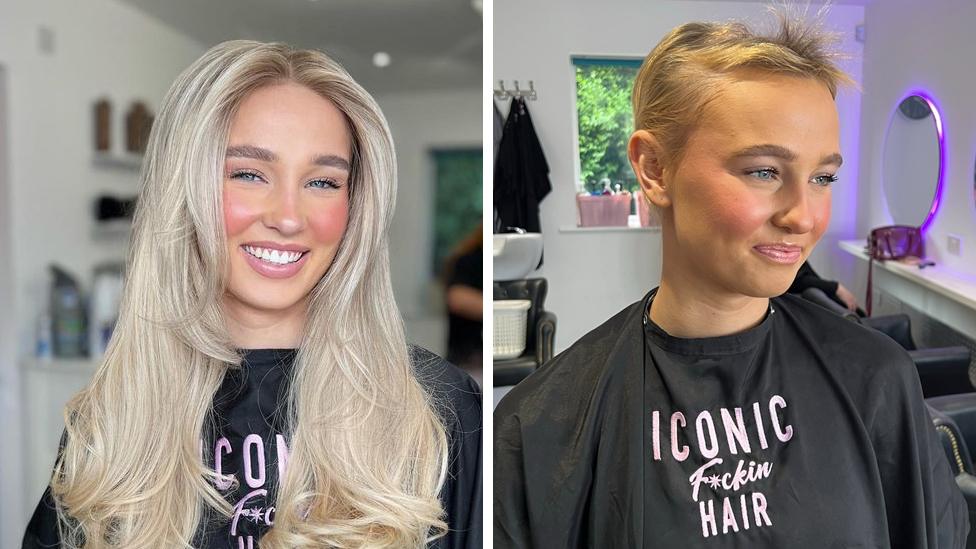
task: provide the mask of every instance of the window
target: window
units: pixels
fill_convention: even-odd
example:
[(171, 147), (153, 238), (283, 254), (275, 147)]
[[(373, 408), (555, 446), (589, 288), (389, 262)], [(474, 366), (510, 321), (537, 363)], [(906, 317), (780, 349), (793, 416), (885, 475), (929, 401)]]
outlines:
[(579, 178), (577, 189), (577, 225), (582, 227), (611, 226), (644, 227), (660, 225), (655, 209), (650, 208), (639, 188), (628, 159), (627, 150), (628, 142), (633, 130), (633, 116), (631, 98), (633, 85), (643, 59), (615, 59), (584, 57), (571, 57), (575, 72), (578, 128)]
[(627, 144), (633, 129), (633, 117), (631, 99), (633, 83), (642, 61), (638, 59), (607, 59), (583, 57), (572, 57), (575, 70), (578, 124), (578, 136), (580, 191), (600, 192), (608, 182), (612, 191), (619, 183), (621, 190), (633, 191), (638, 187), (627, 157)]
[(480, 225), (482, 208), (482, 149), (433, 150), (432, 154), (434, 160), (436, 185), (434, 231), (434, 245), (432, 271), (435, 275), (441, 274), (445, 261), (460, 241), (470, 234)]

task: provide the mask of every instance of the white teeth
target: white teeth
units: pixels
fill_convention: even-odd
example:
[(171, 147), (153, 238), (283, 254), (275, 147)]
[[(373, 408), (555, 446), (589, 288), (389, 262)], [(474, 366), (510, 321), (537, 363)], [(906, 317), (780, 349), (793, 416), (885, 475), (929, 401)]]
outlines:
[(244, 249), (250, 254), (265, 261), (277, 264), (287, 264), (295, 262), (302, 257), (302, 252), (293, 252), (273, 250), (251, 246), (244, 246)]

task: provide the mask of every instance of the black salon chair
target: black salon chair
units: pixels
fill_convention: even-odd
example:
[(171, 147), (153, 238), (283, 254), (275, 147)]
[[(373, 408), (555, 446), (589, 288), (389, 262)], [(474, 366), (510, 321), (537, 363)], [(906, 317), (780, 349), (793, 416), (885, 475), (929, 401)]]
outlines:
[(495, 387), (515, 385), (534, 371), (553, 356), (554, 340), (556, 324), (555, 314), (544, 309), (548, 286), (545, 278), (535, 278), (506, 281), (495, 281), (493, 285), (493, 300), (502, 300), (526, 299), (532, 302), (527, 314), (526, 346), (522, 355), (513, 359), (493, 361), (493, 378)]
[(880, 331), (886, 334), (906, 349), (916, 365), (925, 398), (952, 394), (967, 393), (975, 391), (968, 375), (972, 356), (968, 347), (958, 346), (918, 349), (911, 334), (911, 321), (907, 314), (896, 314), (862, 318), (832, 300), (819, 288), (808, 288), (801, 294), (804, 298), (828, 309), (845, 318)]
[[(967, 393), (925, 399), (950, 466), (955, 476), (956, 483), (966, 500), (969, 511), (969, 523), (976, 526), (976, 474), (968, 448), (971, 444), (976, 443), (976, 393)], [(966, 549), (976, 549), (976, 535), (971, 534), (967, 541)]]

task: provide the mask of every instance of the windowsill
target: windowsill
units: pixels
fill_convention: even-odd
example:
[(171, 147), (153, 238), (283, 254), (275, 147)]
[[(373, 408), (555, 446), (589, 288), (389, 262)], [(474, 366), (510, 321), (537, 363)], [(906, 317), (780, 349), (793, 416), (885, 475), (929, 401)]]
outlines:
[[(939, 264), (921, 269), (914, 265), (905, 264), (898, 261), (874, 261), (875, 268), (879, 268), (924, 287), (969, 308), (976, 310), (976, 277), (961, 275), (951, 271)], [(847, 240), (839, 242), (839, 246), (846, 252), (865, 261), (869, 260), (864, 240)]]
[(559, 232), (564, 233), (598, 233), (621, 232), (660, 232), (661, 229), (659, 225), (651, 226), (641, 226), (640, 216), (633, 214), (628, 216), (628, 222), (626, 226), (617, 225), (613, 226), (582, 226), (564, 225), (559, 228)]
[(559, 233), (599, 233), (622, 232), (630, 232), (634, 233), (643, 232), (660, 232), (660, 227), (640, 227), (618, 226), (607, 226), (585, 227), (572, 226), (566, 225), (559, 228)]

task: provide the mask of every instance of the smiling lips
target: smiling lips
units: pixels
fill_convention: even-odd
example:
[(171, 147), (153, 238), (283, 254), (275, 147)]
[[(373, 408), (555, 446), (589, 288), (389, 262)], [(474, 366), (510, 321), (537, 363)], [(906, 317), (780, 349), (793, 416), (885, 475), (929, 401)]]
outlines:
[(301, 246), (266, 242), (254, 242), (239, 246), (248, 264), (257, 272), (263, 276), (276, 279), (287, 278), (295, 275), (301, 268), (305, 264), (309, 249)]
[(766, 258), (774, 262), (782, 264), (795, 264), (802, 256), (802, 247), (785, 244), (762, 244), (754, 247), (753, 249)]

